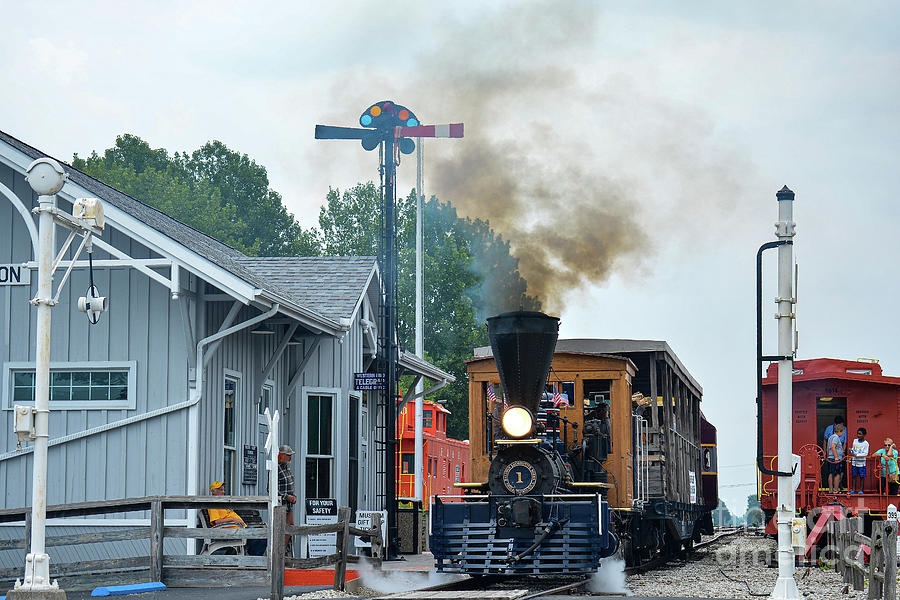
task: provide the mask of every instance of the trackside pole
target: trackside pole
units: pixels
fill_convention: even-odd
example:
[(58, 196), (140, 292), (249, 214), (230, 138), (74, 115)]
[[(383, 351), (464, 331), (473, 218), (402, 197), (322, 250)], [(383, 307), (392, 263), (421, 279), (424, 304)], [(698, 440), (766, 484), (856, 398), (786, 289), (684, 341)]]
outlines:
[(794, 577), (794, 557), (792, 545), (791, 526), (795, 511), (795, 494), (790, 474), (792, 470), (792, 385), (794, 349), (792, 340), (795, 301), (792, 288), (792, 269), (793, 263), (792, 240), (795, 234), (795, 224), (792, 216), (793, 192), (786, 185), (776, 194), (780, 217), (776, 225), (776, 234), (779, 240), (785, 242), (778, 247), (778, 295), (776, 299), (778, 328), (778, 471), (787, 474), (778, 476), (778, 508), (777, 512), (778, 548), (778, 578), (770, 598), (780, 600), (793, 600), (801, 598)]
[[(422, 139), (418, 137), (416, 141), (417, 159), (417, 177), (416, 190), (417, 200), (416, 223), (416, 237), (415, 328), (415, 353), (420, 358), (424, 358), (423, 315), (423, 206), (424, 199), (423, 184), (423, 154)], [(424, 469), (423, 464), (423, 383), (421, 378), (416, 387), (414, 426), (414, 499), (421, 502), (423, 498)]]

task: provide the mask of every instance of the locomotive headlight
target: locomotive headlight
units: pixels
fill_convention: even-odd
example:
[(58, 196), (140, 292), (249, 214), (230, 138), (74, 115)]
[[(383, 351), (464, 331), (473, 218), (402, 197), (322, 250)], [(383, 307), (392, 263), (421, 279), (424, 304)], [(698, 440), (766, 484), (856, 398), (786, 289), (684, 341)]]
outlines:
[(532, 432), (534, 422), (531, 413), (525, 408), (518, 406), (514, 406), (509, 408), (503, 413), (501, 422), (503, 430), (512, 437), (519, 438), (528, 435)]

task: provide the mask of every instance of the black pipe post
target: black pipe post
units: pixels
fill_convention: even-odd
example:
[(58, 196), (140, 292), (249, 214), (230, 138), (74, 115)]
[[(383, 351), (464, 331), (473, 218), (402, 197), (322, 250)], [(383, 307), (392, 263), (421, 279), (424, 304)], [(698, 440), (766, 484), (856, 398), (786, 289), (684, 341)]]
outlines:
[(388, 538), (385, 548), (388, 561), (396, 558), (399, 545), (397, 523), (397, 511), (395, 463), (397, 446), (396, 441), (396, 414), (398, 391), (396, 372), (397, 355), (396, 328), (396, 296), (397, 262), (395, 232), (395, 188), (396, 166), (394, 158), (394, 147), (395, 143), (393, 129), (383, 139), (384, 149), (382, 167), (385, 181), (383, 202), (384, 220), (384, 270), (385, 298), (384, 324), (385, 350), (385, 392), (386, 398), (385, 406), (387, 458), (385, 468), (385, 500), (387, 515), (387, 530)]
[(763, 275), (762, 258), (764, 251), (778, 247), (793, 242), (780, 240), (765, 243), (758, 248), (756, 264), (756, 301), (757, 350), (756, 354), (757, 404), (757, 466), (760, 472), (767, 475), (780, 476), (792, 476), (793, 472), (782, 472), (767, 468), (764, 463), (763, 446), (762, 387), (762, 364), (764, 360), (773, 361), (782, 360), (781, 356), (763, 356), (762, 292), (762, 279)]

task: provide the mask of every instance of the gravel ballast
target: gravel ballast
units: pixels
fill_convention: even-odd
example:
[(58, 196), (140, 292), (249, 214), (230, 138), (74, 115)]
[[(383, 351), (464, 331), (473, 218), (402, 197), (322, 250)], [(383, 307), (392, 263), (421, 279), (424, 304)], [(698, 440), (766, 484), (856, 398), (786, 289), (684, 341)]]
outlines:
[[(740, 536), (725, 539), (711, 548), (697, 551), (693, 560), (686, 562), (677, 561), (657, 570), (626, 577), (626, 585), (635, 596), (654, 597), (662, 596), (700, 598), (759, 598), (748, 593), (746, 582), (753, 593), (769, 595), (777, 578), (777, 568), (767, 567), (765, 556), (775, 551), (777, 544), (774, 540), (752, 535)], [(795, 578), (801, 594), (808, 600), (866, 600), (868, 591), (856, 591), (842, 582), (840, 575), (832, 569), (799, 567), (796, 571)]]

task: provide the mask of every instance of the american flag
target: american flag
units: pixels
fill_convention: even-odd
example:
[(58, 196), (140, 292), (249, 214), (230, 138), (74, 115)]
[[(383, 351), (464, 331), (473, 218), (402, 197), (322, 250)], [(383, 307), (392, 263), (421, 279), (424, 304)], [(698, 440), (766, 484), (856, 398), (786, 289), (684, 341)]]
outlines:
[(487, 393), (489, 398), (492, 403), (496, 403), (497, 402), (497, 398), (493, 388), (492, 384), (487, 385)]
[(554, 389), (553, 402), (554, 406), (558, 408), (561, 405), (569, 407), (568, 398), (560, 394), (555, 383), (553, 387)]

